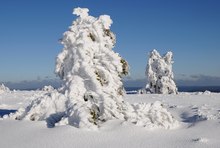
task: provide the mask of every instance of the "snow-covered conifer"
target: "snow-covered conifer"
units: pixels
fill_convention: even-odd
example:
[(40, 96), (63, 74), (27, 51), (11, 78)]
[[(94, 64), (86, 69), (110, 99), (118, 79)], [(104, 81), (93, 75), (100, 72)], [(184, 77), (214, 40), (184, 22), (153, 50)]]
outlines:
[(54, 90), (53, 86), (50, 85), (46, 86), (45, 86), (40, 90), (49, 92), (54, 91)]
[(146, 74), (148, 79), (148, 83), (146, 87), (146, 89), (149, 89), (152, 93), (165, 94), (176, 94), (177, 92), (177, 88), (174, 81), (174, 76), (172, 70), (172, 63), (173, 65), (172, 56), (173, 56), (172, 52), (168, 52), (162, 57), (155, 49), (151, 51), (149, 55), (149, 58), (146, 70)]
[[(77, 15), (78, 17), (69, 28), (69, 30), (65, 32), (61, 41), (64, 47), (61, 53), (57, 56), (55, 73), (64, 81), (64, 86), (60, 90), (60, 94), (55, 91), (32, 102), (28, 108), (19, 110), (17, 114), (16, 119), (30, 118), (32, 120), (39, 120), (46, 119), (52, 126), (56, 121), (60, 124), (69, 124), (78, 127), (92, 127), (98, 125), (102, 122), (115, 118), (124, 120), (125, 116), (124, 110), (125, 104), (123, 100), (124, 90), (121, 77), (128, 74), (128, 64), (120, 55), (112, 50), (116, 41), (115, 35), (111, 32), (110, 27), (112, 23), (110, 16), (106, 15), (102, 15), (97, 18), (89, 15), (87, 8), (75, 8), (73, 14)], [(54, 109), (57, 105), (58, 110)]]
[(1, 84), (0, 87), (0, 94), (5, 92), (9, 92), (11, 90), (3, 84)]
[(62, 41), (64, 47), (62, 51), (57, 57), (56, 72), (59, 77), (64, 80), (65, 84), (63, 91), (69, 99), (68, 108), (72, 108), (68, 113), (68, 117), (63, 120), (69, 121), (76, 118), (80, 118), (81, 120), (80, 126), (84, 124), (88, 121), (93, 124), (114, 118), (124, 119), (123, 108), (123, 100), (122, 98), (124, 91), (121, 79), (122, 76), (128, 74), (128, 65), (126, 61), (120, 57), (118, 53), (115, 53), (112, 49), (116, 41), (115, 36), (111, 31), (110, 28), (112, 21), (108, 15), (102, 15), (97, 18), (88, 15), (88, 8), (76, 8), (73, 13), (79, 16), (73, 23), (67, 32), (65, 32)]

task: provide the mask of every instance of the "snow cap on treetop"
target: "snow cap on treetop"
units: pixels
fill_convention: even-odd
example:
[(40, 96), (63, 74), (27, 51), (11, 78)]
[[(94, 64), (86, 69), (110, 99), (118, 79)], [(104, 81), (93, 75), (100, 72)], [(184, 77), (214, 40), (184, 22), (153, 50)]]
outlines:
[(73, 13), (74, 14), (81, 17), (82, 18), (84, 18), (88, 16), (89, 9), (87, 8), (83, 8), (77, 7), (79, 8), (74, 8)]
[(110, 17), (109, 15), (101, 15), (99, 18), (103, 24), (105, 29), (109, 29), (111, 25), (113, 22)]
[(161, 57), (159, 53), (156, 49), (154, 49), (150, 52), (150, 56), (154, 56), (158, 58), (159, 57)]
[[(83, 8), (77, 7), (79, 8), (74, 8), (73, 13), (74, 14), (82, 18), (83, 19), (89, 16), (88, 11), (89, 13), (89, 9), (87, 8)], [(110, 27), (113, 22), (110, 17), (109, 15), (101, 15), (99, 18), (99, 19), (103, 25), (105, 29), (110, 29)]]
[(173, 63), (175, 62), (172, 61), (173, 55), (174, 54), (170, 51), (168, 52), (167, 52), (164, 58), (166, 62)]

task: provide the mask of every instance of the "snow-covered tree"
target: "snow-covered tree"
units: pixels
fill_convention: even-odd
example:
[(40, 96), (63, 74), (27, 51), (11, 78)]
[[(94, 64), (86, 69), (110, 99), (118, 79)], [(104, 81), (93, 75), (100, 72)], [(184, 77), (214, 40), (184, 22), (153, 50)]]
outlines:
[(177, 92), (177, 88), (174, 81), (174, 76), (172, 70), (172, 63), (173, 65), (172, 56), (173, 56), (172, 52), (168, 52), (162, 57), (155, 49), (151, 51), (149, 55), (149, 58), (146, 70), (146, 74), (148, 79), (148, 83), (146, 87), (146, 89), (150, 90), (152, 93), (165, 94), (176, 94)]
[(146, 104), (138, 104), (132, 105), (124, 101), (124, 88), (121, 80), (122, 76), (128, 74), (128, 63), (116, 53), (112, 49), (116, 41), (115, 36), (110, 30), (110, 28), (112, 21), (108, 15), (102, 15), (97, 18), (88, 15), (88, 8), (76, 8), (73, 13), (79, 16), (64, 34), (64, 36), (61, 41), (64, 47), (62, 51), (58, 56), (56, 62), (56, 67), (55, 72), (64, 82), (64, 86), (57, 90), (54, 90), (45, 94), (34, 100), (25, 108), (20, 108), (15, 114), (11, 114), (9, 117), (20, 120), (25, 119), (34, 121), (39, 120), (46, 120), (48, 126), (52, 127), (56, 125), (70, 125), (81, 128), (93, 129), (99, 127), (102, 123), (111, 119), (117, 119), (134, 123), (134, 124), (146, 127), (154, 127), (171, 128), (175, 127), (178, 123), (166, 109), (158, 102)]
[(124, 91), (121, 79), (122, 76), (128, 74), (128, 65), (126, 61), (120, 57), (118, 53), (115, 53), (112, 49), (116, 41), (115, 36), (110, 30), (110, 28), (112, 21), (108, 15), (102, 15), (97, 18), (88, 15), (88, 8), (76, 8), (73, 13), (79, 16), (74, 22), (67, 32), (65, 32), (62, 41), (64, 48), (57, 58), (56, 71), (59, 77), (65, 81), (65, 86), (63, 90), (66, 95), (69, 99), (69, 108), (74, 108), (68, 114), (68, 120), (74, 118), (80, 118), (83, 124), (88, 120), (92, 123), (97, 124), (100, 122), (114, 118), (124, 119), (123, 108), (123, 100), (122, 98)]
[(0, 94), (5, 92), (9, 92), (11, 90), (3, 84), (1, 84), (0, 87)]
[(45, 86), (40, 90), (50, 92), (55, 90), (53, 86), (49, 85), (47, 86)]
[[(125, 104), (123, 100), (124, 90), (121, 77), (128, 74), (128, 65), (125, 60), (112, 50), (116, 41), (115, 35), (111, 32), (110, 27), (112, 23), (110, 16), (106, 15), (102, 15), (97, 18), (88, 15), (88, 8), (75, 8), (73, 14), (79, 16), (72, 24), (69, 28), (69, 30), (65, 32), (61, 41), (64, 47), (62, 51), (58, 56), (56, 62), (56, 66), (55, 73), (64, 81), (64, 85), (60, 90), (60, 95), (58, 92), (54, 92), (48, 96), (44, 96), (32, 102), (32, 103), (28, 108), (21, 110), (17, 119), (28, 118), (32, 120), (41, 120), (50, 117), (51, 112), (59, 112), (59, 115), (54, 114), (49, 120), (54, 120), (51, 122), (56, 122), (60, 119), (59, 124), (69, 124), (78, 127), (91, 127), (107, 120), (115, 118), (124, 120), (125, 116), (124, 112)], [(58, 106), (58, 110), (54, 109), (54, 106)], [(42, 105), (44, 109), (40, 109)], [(53, 103), (53, 106), (49, 105)]]

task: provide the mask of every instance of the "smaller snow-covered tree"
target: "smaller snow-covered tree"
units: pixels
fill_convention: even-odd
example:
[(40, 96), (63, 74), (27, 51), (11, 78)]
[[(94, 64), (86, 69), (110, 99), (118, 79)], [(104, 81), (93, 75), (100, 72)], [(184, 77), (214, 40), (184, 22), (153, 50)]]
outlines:
[(10, 92), (10, 89), (3, 84), (1, 84), (0, 87), (0, 94), (6, 92)]
[(0, 87), (0, 94), (5, 92), (9, 92), (11, 90), (3, 84), (1, 84)]
[(149, 55), (149, 58), (146, 70), (146, 74), (148, 79), (148, 83), (145, 88), (151, 91), (151, 93), (164, 94), (177, 94), (177, 88), (174, 81), (174, 76), (172, 70), (172, 63), (173, 65), (172, 56), (173, 56), (172, 52), (168, 52), (162, 57), (155, 49), (151, 51)]

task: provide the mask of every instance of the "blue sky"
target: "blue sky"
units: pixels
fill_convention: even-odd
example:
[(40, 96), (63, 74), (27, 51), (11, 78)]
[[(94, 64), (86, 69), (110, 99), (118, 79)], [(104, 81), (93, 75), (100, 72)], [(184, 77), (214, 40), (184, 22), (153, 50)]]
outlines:
[(110, 15), (113, 20), (112, 31), (117, 35), (117, 42), (114, 50), (127, 60), (130, 66), (130, 75), (127, 81), (136, 82), (142, 81), (138, 85), (145, 83), (145, 70), (147, 59), (147, 53), (153, 49), (157, 49), (162, 54), (170, 50), (174, 53), (174, 63), (173, 68), (176, 80), (182, 85), (220, 85), (220, 0), (125, 0), (55, 0), (9, 0), (0, 2), (0, 52), (0, 82), (14, 83), (43, 82), (47, 81), (51, 82), (55, 77), (54, 71), (55, 63), (55, 58), (62, 48), (58, 41), (71, 24), (76, 17), (71, 13), (74, 7), (86, 7), (90, 9), (90, 15), (97, 16), (104, 14)]

